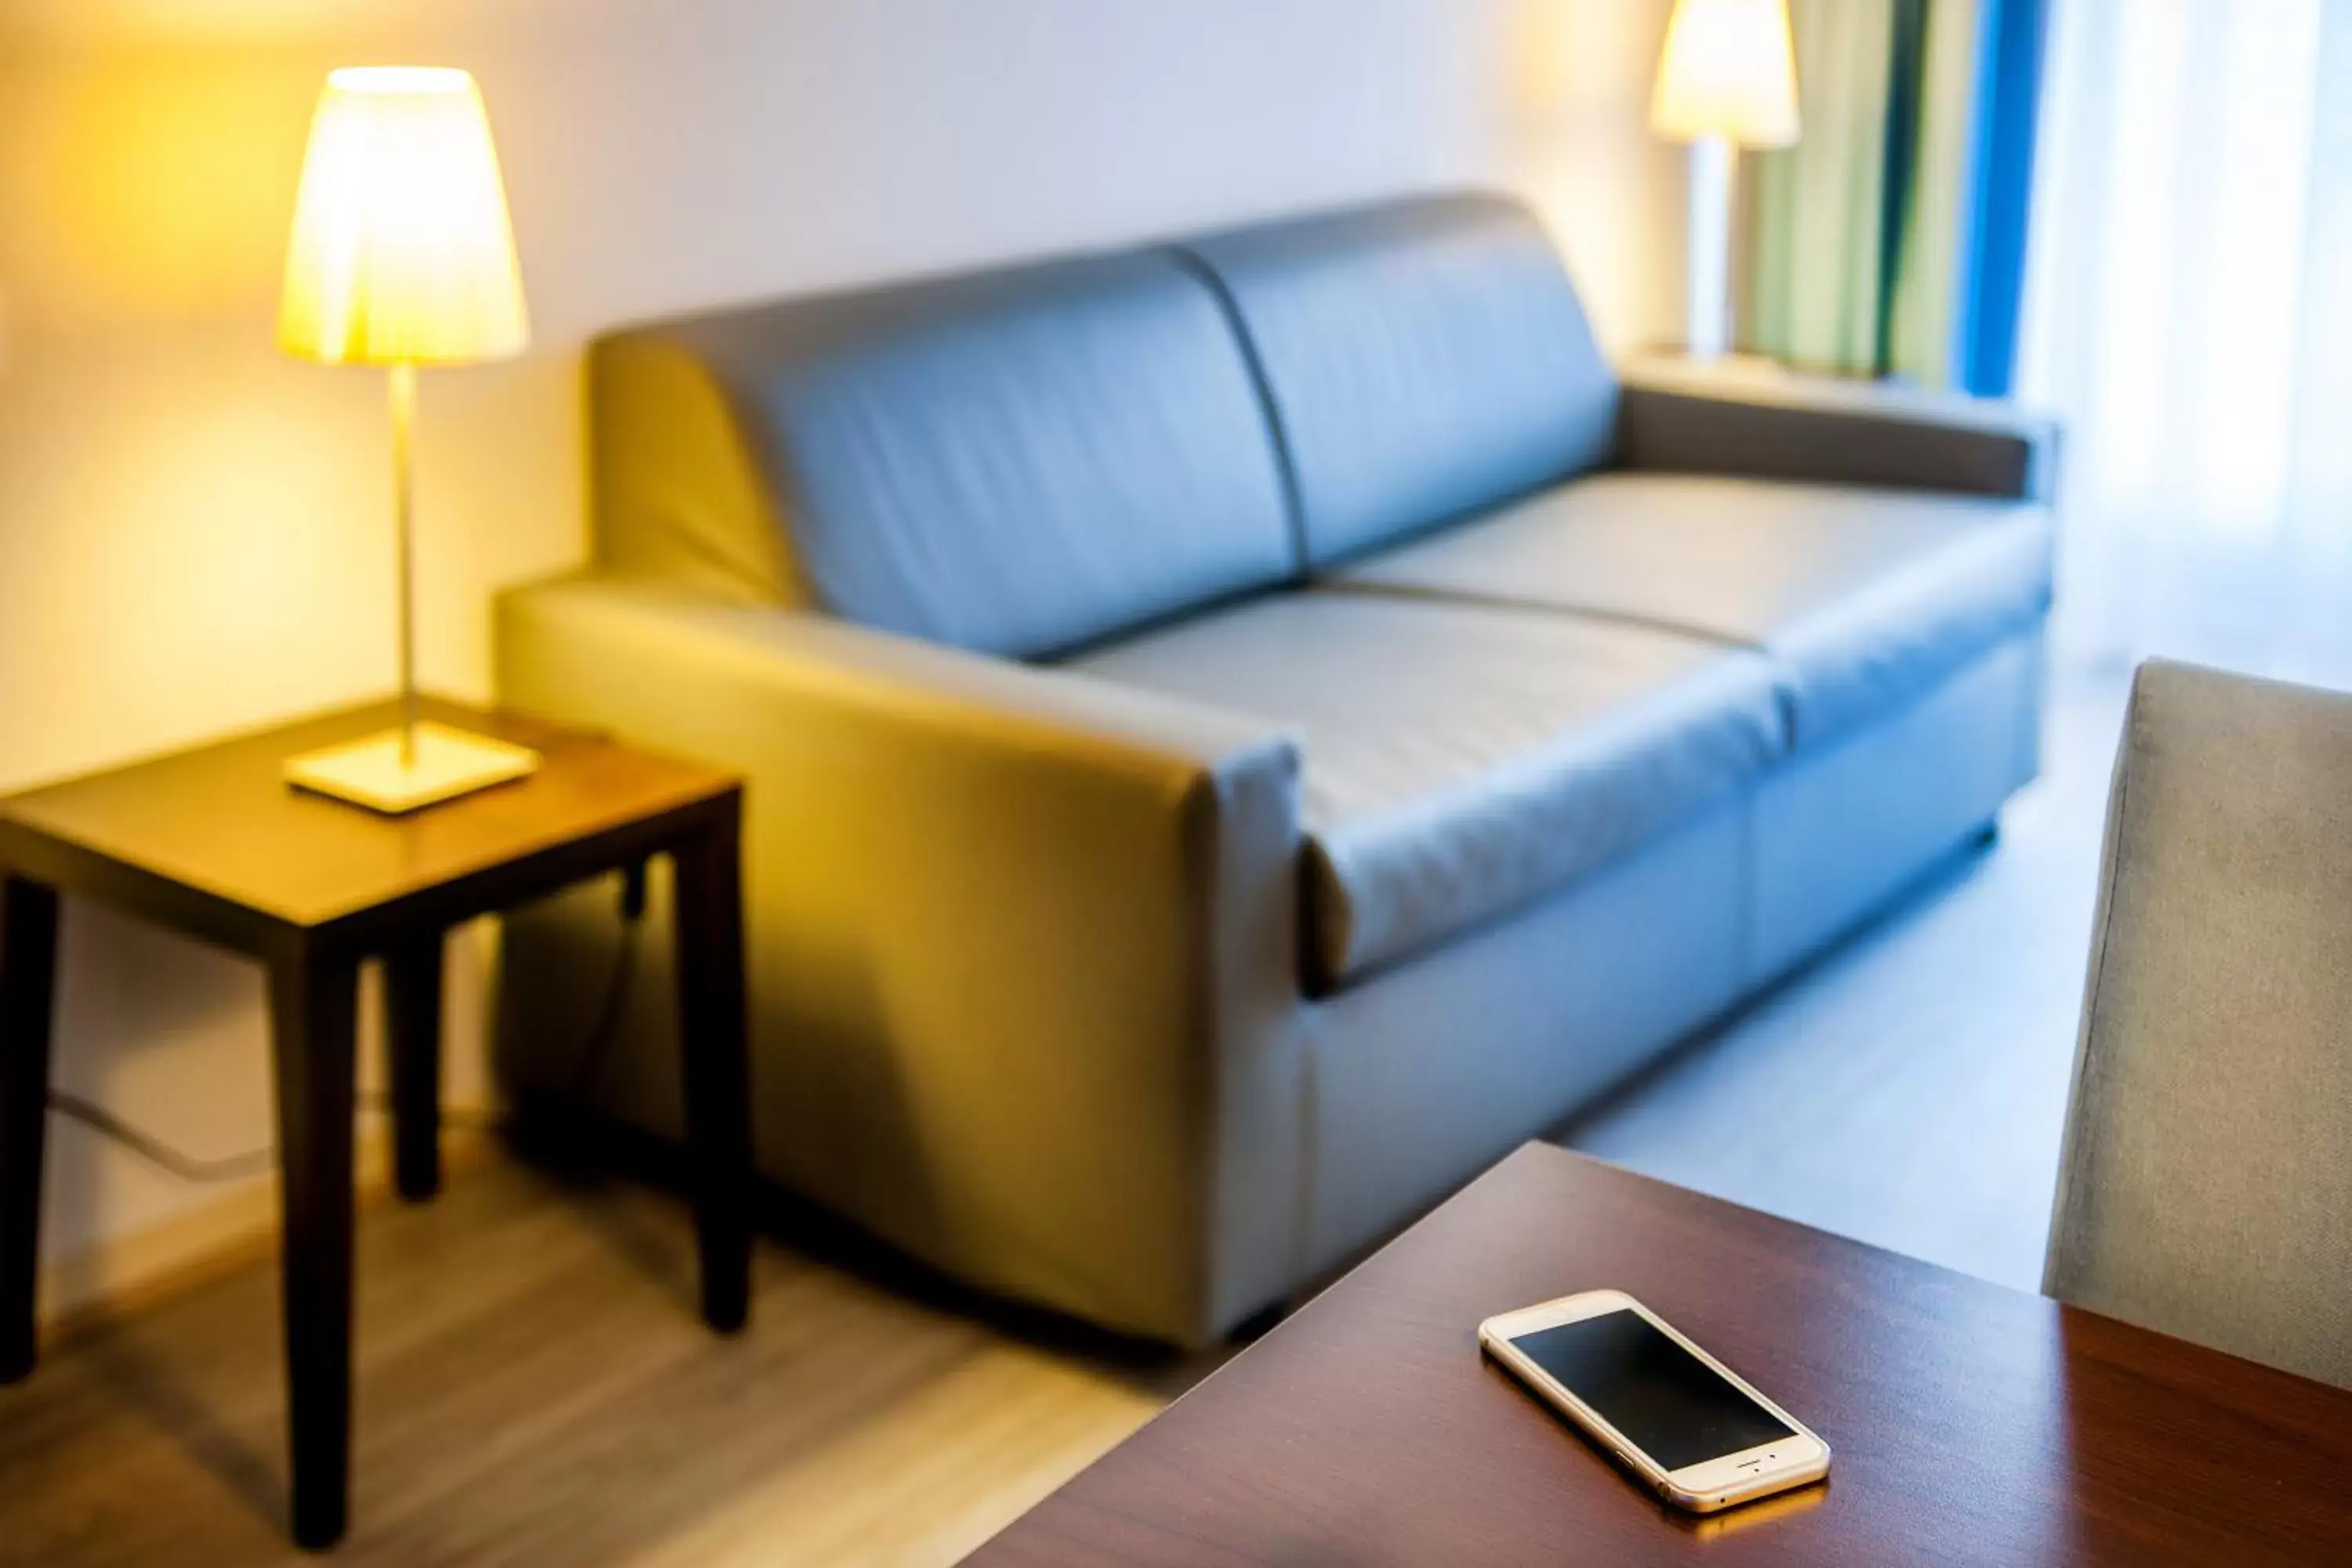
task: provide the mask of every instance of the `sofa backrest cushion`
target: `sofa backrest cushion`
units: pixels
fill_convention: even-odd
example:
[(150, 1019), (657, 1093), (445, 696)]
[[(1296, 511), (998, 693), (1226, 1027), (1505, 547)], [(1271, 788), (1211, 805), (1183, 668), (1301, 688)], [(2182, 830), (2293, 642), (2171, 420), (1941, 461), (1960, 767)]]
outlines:
[(1246, 358), (1214, 291), (1181, 259), (1159, 250), (1081, 258), (913, 284), (730, 310), (614, 334), (591, 352), (592, 440), (598, 556), (609, 570), (683, 579), (729, 597), (813, 606), (866, 625), (1003, 656), (1028, 657), (1066, 648), (1220, 597), (1281, 581), (1296, 571), (1284, 478)]
[(1472, 195), (1417, 198), (1215, 235), (1183, 246), (1223, 286), (1255, 354), (1297, 484), (1308, 563), (1322, 564), (1569, 477), (1606, 459), (1612, 438), (1617, 387), (1550, 238), (1528, 211), (1504, 198)]

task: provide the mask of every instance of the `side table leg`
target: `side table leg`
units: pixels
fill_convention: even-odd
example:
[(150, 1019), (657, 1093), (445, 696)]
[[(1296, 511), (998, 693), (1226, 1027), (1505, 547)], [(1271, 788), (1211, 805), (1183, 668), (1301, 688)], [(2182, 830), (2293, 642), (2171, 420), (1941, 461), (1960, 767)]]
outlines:
[(385, 1005), (386, 1051), (394, 1144), (394, 1184), (400, 1196), (410, 1203), (430, 1199), (439, 1189), (441, 1175), (439, 1139), (442, 1066), (442, 1016), (445, 935), (435, 930), (403, 941), (385, 952), (383, 964)]
[(320, 1550), (336, 1543), (345, 1529), (348, 1494), (354, 1205), (353, 1154), (357, 959), (306, 951), (276, 960), (271, 966), (270, 994), (283, 1190), (283, 1302), (294, 1540), (306, 1549)]
[(723, 817), (675, 849), (674, 918), (687, 1147), (692, 1177), (702, 1280), (703, 1316), (711, 1329), (727, 1334), (741, 1329), (748, 1318), (751, 1242), (747, 1192), (751, 1170), (751, 1117), (740, 860), (740, 803), (731, 800)]
[(17, 1382), (31, 1373), (37, 1359), (36, 1300), (47, 1107), (50, 1067), (58, 901), (56, 891), (46, 885), (11, 877), (0, 884), (0, 1385)]

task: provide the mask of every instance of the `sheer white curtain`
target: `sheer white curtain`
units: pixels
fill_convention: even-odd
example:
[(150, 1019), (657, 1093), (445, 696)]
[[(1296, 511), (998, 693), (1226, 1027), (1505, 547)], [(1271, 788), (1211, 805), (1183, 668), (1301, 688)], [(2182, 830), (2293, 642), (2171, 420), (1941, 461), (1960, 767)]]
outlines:
[(2105, 661), (2164, 653), (2287, 677), (2352, 687), (2352, 0), (2055, 0), (2035, 193), (2021, 391), (2064, 414), (2068, 424), (2057, 635), (2062, 654)]

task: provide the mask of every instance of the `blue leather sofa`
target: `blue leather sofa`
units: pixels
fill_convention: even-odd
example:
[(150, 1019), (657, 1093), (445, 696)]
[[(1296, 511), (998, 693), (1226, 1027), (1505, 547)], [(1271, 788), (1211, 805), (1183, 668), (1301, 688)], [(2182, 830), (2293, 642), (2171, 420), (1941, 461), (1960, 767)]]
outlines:
[[(1290, 1295), (1832, 940), (1972, 835), (2035, 773), (2054, 433), (2002, 407), (1780, 376), (1611, 367), (1544, 231), (1507, 200), (1444, 195), (1051, 263), (724, 310), (613, 334), (590, 355), (593, 566), (501, 599), (499, 679), (511, 704), (733, 764), (750, 775), (747, 854), (759, 1160), (764, 1173), (955, 1276), (1133, 1332), (1198, 1343)], [(676, 1068), (658, 984), (641, 986), (608, 1057), (580, 1062), (615, 934), (609, 895), (582, 894), (509, 922), (498, 1060), (519, 1098), (584, 1104), (665, 1134), (677, 1127)]]

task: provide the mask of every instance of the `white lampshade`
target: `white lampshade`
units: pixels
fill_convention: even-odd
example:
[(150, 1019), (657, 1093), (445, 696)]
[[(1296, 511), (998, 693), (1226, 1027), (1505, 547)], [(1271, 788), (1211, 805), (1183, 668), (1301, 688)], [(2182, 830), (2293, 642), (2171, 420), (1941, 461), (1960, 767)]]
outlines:
[(1783, 147), (1799, 140), (1800, 121), (1793, 50), (1786, 0), (1677, 0), (1670, 20), (1652, 104), (1651, 125), (1663, 137), (1685, 142), (1716, 135), (1749, 147)]
[(486, 110), (473, 79), (462, 69), (366, 67), (331, 73), (315, 110), (289, 244), (278, 328), (279, 344), (291, 353), (331, 363), (431, 365), (458, 363), (519, 353), (528, 342), (528, 321), (508, 210)]

